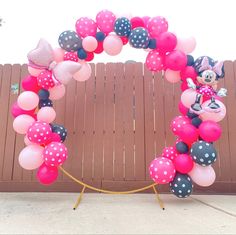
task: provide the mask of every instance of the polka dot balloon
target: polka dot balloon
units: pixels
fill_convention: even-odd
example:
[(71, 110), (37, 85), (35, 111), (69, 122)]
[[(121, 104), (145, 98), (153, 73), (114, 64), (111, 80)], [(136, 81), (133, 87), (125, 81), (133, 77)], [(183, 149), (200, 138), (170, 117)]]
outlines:
[(50, 167), (62, 165), (67, 158), (67, 149), (64, 144), (56, 142), (51, 142), (50, 144), (46, 146), (43, 152), (43, 155), (44, 161), (47, 166), (52, 166)]
[(130, 19), (128, 19), (124, 17), (120, 17), (122, 18), (118, 18), (115, 22), (114, 30), (117, 35), (120, 36), (129, 36), (131, 31), (131, 24), (129, 20)]
[(176, 171), (172, 161), (164, 157), (158, 157), (151, 162), (149, 169), (151, 178), (157, 183), (160, 184), (165, 184), (171, 182), (174, 178)]
[(67, 136), (67, 130), (64, 126), (56, 124), (51, 124), (52, 132), (58, 134), (60, 137), (60, 141), (63, 142), (64, 142)]
[(217, 155), (216, 149), (214, 148), (213, 144), (203, 141), (199, 141), (195, 143), (194, 143), (191, 148), (190, 153), (193, 159), (193, 161), (202, 166), (206, 166), (210, 165), (216, 161)]
[(38, 85), (41, 87), (47, 90), (55, 86), (55, 84), (53, 80), (53, 79), (52, 75), (53, 76), (51, 71), (47, 70), (42, 71), (37, 77)]
[(64, 61), (71, 61), (78, 62), (78, 58), (77, 53), (72, 52), (68, 52), (66, 53), (65, 53), (64, 57)]
[(49, 99), (45, 99), (47, 100), (41, 100), (39, 101), (39, 105), (38, 106), (40, 110), (42, 107), (53, 107), (53, 104), (51, 100)]
[(182, 129), (184, 125), (189, 124), (190, 124), (190, 119), (186, 118), (188, 117), (182, 116), (178, 116), (174, 118), (171, 123), (171, 129), (175, 135), (178, 135), (181, 130)]
[(158, 51), (154, 50), (151, 50), (148, 54), (146, 58), (146, 65), (149, 70), (155, 72), (161, 71), (164, 68), (162, 56), (160, 55)]
[(113, 31), (114, 23), (116, 19), (116, 17), (112, 12), (107, 10), (102, 10), (104, 11), (100, 11), (97, 15), (96, 18), (96, 22), (98, 27), (101, 31), (105, 33), (109, 33)]
[(166, 147), (163, 149), (162, 156), (171, 160), (174, 160), (178, 155), (178, 153), (174, 147)]
[(97, 31), (97, 25), (95, 21), (87, 17), (82, 17), (78, 19), (76, 23), (76, 30), (77, 34), (83, 38), (87, 36), (95, 36)]
[(149, 36), (148, 32), (145, 28), (139, 27), (134, 29), (133, 29), (130, 34), (129, 38), (129, 42), (132, 47), (137, 48), (147, 48), (147, 47), (149, 43)]
[(184, 174), (177, 173), (174, 179), (170, 184), (170, 189), (173, 194), (180, 198), (185, 198), (189, 196), (192, 192), (193, 186), (191, 178), (188, 175)]
[(154, 38), (158, 36), (162, 33), (167, 31), (168, 29), (168, 23), (166, 19), (165, 18), (161, 16), (156, 16), (158, 17), (154, 17), (150, 19), (149, 20), (147, 24), (147, 28), (151, 36), (152, 37)]

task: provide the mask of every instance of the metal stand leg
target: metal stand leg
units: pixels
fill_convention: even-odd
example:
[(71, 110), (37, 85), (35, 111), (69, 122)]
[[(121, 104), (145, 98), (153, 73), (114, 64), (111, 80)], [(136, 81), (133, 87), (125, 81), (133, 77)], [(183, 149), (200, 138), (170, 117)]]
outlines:
[(162, 200), (161, 200), (159, 195), (154, 185), (153, 188), (153, 189), (156, 195), (157, 200), (159, 204), (163, 211), (164, 210), (165, 210), (164, 204), (163, 204)]
[(84, 186), (80, 194), (74, 207), (72, 208), (75, 210), (76, 210), (80, 203), (83, 195), (86, 188), (86, 186)]

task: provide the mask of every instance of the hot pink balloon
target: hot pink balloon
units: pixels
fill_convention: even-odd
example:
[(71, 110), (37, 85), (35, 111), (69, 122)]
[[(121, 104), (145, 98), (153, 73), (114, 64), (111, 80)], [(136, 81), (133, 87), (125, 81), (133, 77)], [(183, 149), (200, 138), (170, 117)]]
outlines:
[(174, 118), (171, 123), (171, 129), (175, 135), (178, 135), (180, 131), (185, 125), (190, 124), (190, 119), (188, 117), (184, 116), (178, 116)]
[(189, 89), (187, 82), (182, 82), (181, 85), (181, 91), (184, 92), (184, 91)]
[(13, 128), (17, 133), (22, 134), (26, 134), (31, 124), (35, 122), (35, 119), (31, 116), (24, 114), (22, 115), (20, 115), (15, 118), (13, 122)]
[(175, 71), (168, 69), (165, 71), (165, 76), (166, 80), (172, 83), (176, 83), (180, 81), (181, 80), (180, 73), (179, 71)]
[(96, 21), (97, 25), (100, 30), (101, 31), (107, 34), (113, 31), (114, 27), (114, 23), (116, 19), (116, 17), (111, 11), (105, 10), (103, 10), (99, 12), (96, 17)]
[(11, 111), (13, 117), (16, 117), (20, 115), (25, 114), (29, 115), (33, 117), (35, 110), (36, 109), (30, 110), (24, 110), (19, 107), (16, 101), (12, 106)]
[(188, 174), (195, 183), (201, 186), (206, 187), (210, 186), (211, 185), (215, 182), (216, 176), (215, 172), (211, 165), (207, 166), (201, 166), (198, 164), (194, 164), (194, 166), (193, 168)]
[(180, 51), (175, 50), (173, 51), (172, 51), (168, 54), (165, 57), (165, 64), (166, 68), (168, 68), (175, 71), (179, 71), (183, 69), (184, 69), (187, 64), (187, 55)]
[(64, 85), (62, 84), (60, 85), (54, 86), (54, 87), (49, 89), (48, 91), (50, 92), (50, 97), (48, 97), (52, 100), (58, 100), (62, 98), (65, 94), (65, 92), (66, 90)]
[(178, 132), (178, 136), (187, 144), (191, 144), (197, 141), (199, 136), (198, 131), (198, 129), (192, 125), (191, 124), (187, 124), (183, 126)]
[[(192, 104), (194, 104), (196, 99), (197, 93), (195, 90), (191, 89), (188, 89), (184, 91), (181, 96), (181, 101), (185, 107), (190, 108)], [(202, 99), (201, 97), (201, 101), (202, 103)]]
[(34, 68), (30, 66), (28, 66), (28, 71), (31, 76), (37, 77), (43, 70)]
[(53, 78), (53, 76), (52, 71), (46, 70), (45, 70), (39, 74), (37, 78), (38, 84), (41, 87), (47, 90), (50, 88), (54, 87), (55, 85)]
[(88, 80), (90, 78), (92, 71), (90, 64), (89, 64), (85, 62), (86, 63), (82, 63), (81, 65), (81, 69), (78, 72), (73, 75), (73, 77), (75, 80), (83, 82), (84, 81)]
[(194, 37), (190, 37), (188, 38), (178, 38), (177, 41), (176, 49), (181, 51), (187, 54), (192, 53), (194, 50), (196, 46), (196, 41)]
[(22, 150), (19, 155), (19, 163), (21, 166), (23, 168), (27, 170), (32, 170), (37, 168), (41, 166), (43, 162), (43, 155), (42, 155), (44, 148), (38, 145), (29, 145)]
[(151, 36), (155, 38), (156, 37), (162, 33), (167, 31), (168, 29), (168, 24), (167, 20), (164, 17), (160, 16), (156, 16), (158, 17), (154, 17), (149, 20), (147, 24), (147, 28)]
[(57, 180), (58, 174), (58, 168), (56, 167), (51, 167), (44, 164), (42, 164), (39, 168), (37, 172), (37, 178), (40, 183), (46, 185), (48, 185), (52, 183)]
[(37, 94), (31, 91), (25, 91), (23, 92), (18, 96), (17, 103), (20, 108), (24, 110), (31, 110), (35, 109), (38, 105), (39, 101), (39, 98)]
[(47, 107), (43, 107), (38, 111), (37, 115), (37, 119), (40, 121), (41, 121), (45, 122), (50, 123), (54, 121), (56, 117), (56, 113), (55, 110), (51, 107), (49, 107), (45, 106)]
[(181, 79), (184, 81), (186, 81), (187, 78), (191, 78), (194, 82), (196, 80), (197, 76), (197, 74), (194, 68), (195, 67), (190, 66), (186, 66), (180, 73)]
[(192, 170), (194, 164), (192, 159), (189, 155), (185, 154), (179, 154), (174, 160), (173, 162), (176, 169), (176, 171), (177, 171), (183, 174), (186, 174)]
[(64, 55), (64, 59), (63, 57), (64, 61), (71, 61), (78, 62), (79, 59), (78, 58), (77, 54), (74, 52), (66, 52)]
[(142, 19), (144, 23), (144, 27), (147, 28), (148, 21), (149, 21), (151, 17), (147, 16), (143, 16), (145, 17), (142, 17)]
[(121, 38), (115, 35), (109, 35), (104, 39), (103, 43), (103, 47), (105, 52), (109, 55), (113, 56), (117, 55), (121, 52), (123, 47), (123, 43), (121, 39), (119, 39)]
[(203, 121), (200, 125), (198, 129), (199, 129), (199, 134), (202, 139), (207, 142), (212, 142), (217, 141), (220, 137), (222, 132), (221, 128), (219, 124), (213, 121), (209, 121), (211, 120), (207, 121)]
[(211, 101), (209, 100), (207, 101), (205, 101), (202, 105), (203, 110), (207, 110), (209, 111), (206, 111), (201, 114), (200, 115), (201, 119), (205, 121), (205, 120), (209, 120), (213, 121), (218, 122), (224, 119), (224, 118), (226, 114), (226, 109), (225, 105), (220, 101), (218, 100), (214, 101), (218, 104), (219, 104), (220, 108), (219, 112), (212, 112), (212, 110), (209, 110), (209, 109), (208, 105), (209, 105)]
[(176, 171), (173, 163), (171, 160), (163, 157), (157, 157), (159, 158), (155, 158), (151, 163), (149, 167), (150, 176), (153, 180), (155, 182), (159, 184), (165, 184), (170, 182), (173, 181)]
[(65, 52), (66, 51), (61, 48), (56, 48), (53, 50), (54, 60), (54, 61), (58, 63), (63, 61)]
[(43, 152), (44, 161), (47, 166), (53, 166), (51, 167), (62, 165), (65, 160), (66, 160), (68, 156), (67, 153), (67, 149), (65, 145), (61, 143), (55, 142), (51, 142), (50, 144), (46, 146)]
[(82, 17), (77, 20), (76, 25), (75, 24), (77, 34), (81, 36), (82, 37), (91, 36), (95, 36), (97, 31), (97, 25), (95, 21), (87, 17)]
[(163, 59), (161, 55), (160, 55), (158, 51), (154, 50), (153, 50), (149, 52), (146, 58), (146, 64), (147, 68), (151, 71), (158, 72), (156, 71), (160, 71), (162, 70), (164, 66), (163, 65)]
[(22, 84), (23, 89), (26, 91), (32, 91), (36, 93), (42, 88), (38, 85), (37, 78), (38, 77), (30, 76), (31, 75), (27, 76), (23, 79)]
[(158, 51), (160, 51), (162, 53), (170, 52), (174, 50), (176, 46), (177, 42), (177, 40), (176, 36), (172, 33), (168, 32), (163, 32), (165, 33), (161, 33), (156, 39), (157, 41)]
[(49, 143), (52, 138), (52, 132), (51, 127), (48, 123), (40, 121), (37, 121), (33, 123), (32, 124), (29, 128), (27, 132), (27, 136), (30, 141), (37, 144), (45, 144)]
[(173, 148), (172, 146), (170, 147), (166, 147), (163, 149), (162, 156), (163, 157), (167, 158), (171, 160), (174, 160), (176, 156), (177, 158), (178, 154), (174, 146)]
[(98, 43), (95, 37), (91, 36), (87, 36), (83, 39), (82, 44), (82, 45), (85, 50), (89, 52), (92, 52), (97, 48), (98, 44)]
[(184, 104), (180, 101), (178, 105), (179, 110), (183, 115), (187, 115), (189, 109), (183, 105)]

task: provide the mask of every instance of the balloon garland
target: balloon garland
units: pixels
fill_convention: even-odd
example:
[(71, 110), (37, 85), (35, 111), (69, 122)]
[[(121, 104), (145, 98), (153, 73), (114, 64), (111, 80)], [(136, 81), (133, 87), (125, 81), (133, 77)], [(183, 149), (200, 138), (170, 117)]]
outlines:
[(46, 40), (41, 39), (36, 48), (28, 53), (28, 70), (30, 75), (23, 79), (22, 86), (24, 90), (19, 96), (16, 103), (12, 107), (12, 113), (14, 117), (13, 128), (17, 133), (25, 135), (25, 148), (20, 152), (19, 163), (24, 169), (31, 170), (38, 168), (37, 177), (40, 183), (48, 185), (56, 181), (58, 174), (58, 167), (64, 163), (68, 156), (67, 149), (63, 142), (67, 139), (67, 131), (64, 126), (53, 123), (57, 115), (53, 107), (53, 100), (58, 100), (65, 95), (65, 85), (72, 79), (82, 82), (88, 80), (91, 74), (91, 68), (88, 62), (93, 60), (95, 55), (104, 52), (112, 56), (119, 54), (125, 44), (129, 43), (132, 47), (148, 51), (145, 64), (150, 71), (155, 72), (164, 71), (164, 78), (172, 83), (181, 82), (182, 95), (178, 110), (183, 114), (174, 118), (171, 123), (171, 130), (177, 138), (175, 145), (164, 148), (162, 155), (155, 158), (149, 166), (150, 175), (156, 184), (169, 184), (171, 192), (179, 198), (184, 198), (192, 194), (193, 182), (201, 186), (210, 186), (215, 180), (215, 172), (211, 165), (217, 160), (217, 154), (213, 142), (218, 140), (221, 135), (221, 127), (217, 122), (221, 121), (226, 113), (226, 109), (221, 99), (228, 92), (223, 88), (217, 91), (217, 83), (219, 79), (224, 77), (224, 71), (223, 62), (218, 62), (207, 56), (200, 57), (195, 60), (190, 54), (196, 46), (195, 38), (183, 39), (168, 31), (168, 21), (163, 17), (134, 17), (130, 19), (123, 17), (117, 18), (111, 11), (103, 10), (97, 14), (95, 21), (87, 17), (79, 18), (75, 25), (75, 31), (68, 30), (61, 33), (58, 40), (60, 48), (53, 49)]

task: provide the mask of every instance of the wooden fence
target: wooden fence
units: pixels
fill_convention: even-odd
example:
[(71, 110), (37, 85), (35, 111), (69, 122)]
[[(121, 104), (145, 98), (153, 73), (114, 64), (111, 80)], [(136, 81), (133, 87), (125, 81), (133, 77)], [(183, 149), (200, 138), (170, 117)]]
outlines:
[[(82, 83), (73, 81), (68, 85), (65, 97), (54, 104), (57, 114), (56, 123), (65, 125), (68, 130), (68, 137), (66, 144), (69, 150), (69, 157), (63, 167), (78, 178), (94, 186), (115, 190), (124, 190), (144, 186), (151, 182), (148, 172), (149, 163), (155, 156), (160, 154), (164, 146), (173, 145), (175, 139), (169, 127), (173, 117), (178, 114), (178, 104), (181, 92), (179, 83), (175, 85), (165, 81), (160, 73), (154, 75), (145, 69), (141, 63), (128, 64), (116, 63), (92, 65), (92, 76), (88, 81)], [(13, 119), (10, 113), (11, 105), (16, 101), (17, 95), (10, 89), (16, 84), (20, 84), (21, 80), (27, 73), (27, 65), (6, 65), (0, 65), (0, 174), (0, 191), (78, 191), (82, 188), (61, 174), (57, 182), (50, 186), (42, 186), (37, 182), (34, 171), (23, 170), (18, 163), (18, 154), (24, 146), (23, 137), (14, 133), (12, 126)], [(222, 138), (215, 144), (219, 154), (218, 160), (214, 165), (218, 179), (213, 186), (206, 188), (195, 187), (195, 192), (210, 193), (236, 193), (236, 101), (235, 79), (236, 75), (236, 62), (226, 61), (225, 66), (226, 77), (220, 84), (228, 89), (229, 95), (224, 99), (227, 109), (227, 116), (221, 123), (223, 130)], [(168, 186), (159, 186), (160, 191), (168, 191)]]

